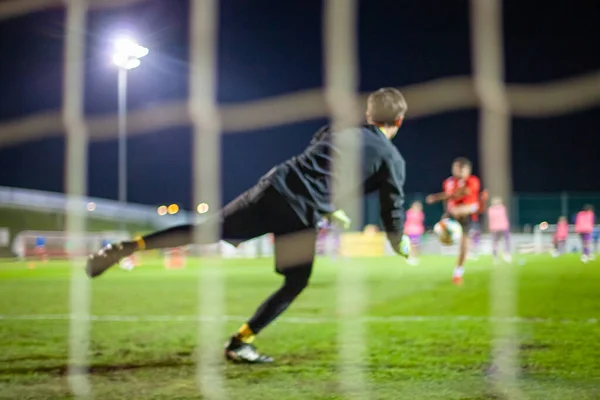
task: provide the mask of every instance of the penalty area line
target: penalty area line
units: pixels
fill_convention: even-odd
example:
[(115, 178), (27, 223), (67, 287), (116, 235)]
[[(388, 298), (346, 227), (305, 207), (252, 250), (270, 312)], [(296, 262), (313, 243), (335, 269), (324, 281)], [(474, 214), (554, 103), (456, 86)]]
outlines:
[[(408, 316), (366, 317), (360, 319), (365, 323), (394, 323), (417, 322), (479, 322), (483, 323), (498, 322), (530, 324), (598, 324), (600, 319), (596, 318), (580, 319), (561, 319), (530, 317), (517, 317), (501, 318), (481, 316)], [(200, 316), (192, 315), (92, 315), (80, 319), (98, 322), (187, 322), (210, 321), (227, 321), (238, 322), (247, 320), (248, 316), (240, 316), (226, 315), (221, 318), (204, 318)], [(56, 321), (77, 319), (74, 315), (62, 314), (40, 314), (16, 315), (0, 315), (0, 321)], [(306, 324), (337, 323), (338, 319), (334, 318), (302, 317), (282, 317), (276, 321), (281, 323)]]

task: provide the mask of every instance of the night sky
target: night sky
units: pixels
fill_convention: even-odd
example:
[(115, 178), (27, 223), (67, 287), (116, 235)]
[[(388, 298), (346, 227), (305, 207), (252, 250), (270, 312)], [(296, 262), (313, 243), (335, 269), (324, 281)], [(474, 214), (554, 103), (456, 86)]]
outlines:
[[(223, 104), (252, 100), (299, 90), (321, 87), (323, 80), (321, 1), (221, 0), (220, 23), (218, 101)], [(360, 89), (365, 92), (383, 86), (400, 86), (471, 73), (468, 2), (464, 0), (362, 0), (360, 7)], [(90, 13), (86, 62), (86, 114), (117, 112), (117, 73), (110, 61), (111, 43), (117, 32), (131, 32), (151, 51), (140, 68), (129, 73), (129, 109), (142, 109), (165, 100), (186, 98), (188, 89), (188, 4), (179, 0), (154, 0), (123, 9)], [(552, 1), (505, 0), (505, 28), (506, 74), (508, 83), (537, 83), (600, 70), (600, 8), (595, 0)], [(600, 191), (600, 107), (548, 119), (513, 119), (513, 173), (516, 192)], [(64, 12), (56, 10), (0, 22), (0, 122), (4, 122), (35, 112), (58, 109), (61, 103)], [(437, 192), (453, 158), (464, 155), (474, 160), (477, 169), (477, 110), (454, 112), (410, 120), (410, 104), (407, 119), (394, 142), (406, 158), (408, 171), (407, 192)], [(191, 203), (191, 132), (189, 128), (159, 131), (130, 139), (128, 153), (128, 181), (129, 201), (149, 204), (178, 203), (188, 208)], [(222, 165), (223, 200), (227, 201), (248, 187), (271, 166), (303, 150), (316, 129), (327, 121), (316, 120), (248, 133), (228, 135), (223, 138)], [(0, 185), (55, 191), (64, 190), (64, 140), (47, 139), (0, 149)], [(89, 194), (96, 197), (117, 198), (117, 141), (104, 141), (90, 145)]]

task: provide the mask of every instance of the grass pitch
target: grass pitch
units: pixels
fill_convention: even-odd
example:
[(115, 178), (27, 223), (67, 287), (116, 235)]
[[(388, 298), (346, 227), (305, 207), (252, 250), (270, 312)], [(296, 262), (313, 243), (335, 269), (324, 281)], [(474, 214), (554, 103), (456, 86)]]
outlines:
[[(464, 287), (453, 287), (450, 282), (453, 258), (424, 257), (420, 266), (410, 267), (397, 258), (355, 259), (340, 265), (324, 258), (317, 261), (310, 286), (275, 325), (268, 327), (256, 342), (261, 350), (275, 357), (278, 363), (268, 366), (220, 365), (228, 398), (250, 400), (343, 399), (338, 375), (337, 274), (340, 268), (364, 268), (368, 301), (364, 318), (367, 350), (364, 371), (372, 399), (418, 399), (468, 400), (501, 399), (506, 397), (490, 384), (494, 319), (490, 315), (490, 277), (493, 268), (511, 268), (506, 265), (493, 267), (489, 258), (468, 263)], [(146, 259), (143, 265), (131, 273), (114, 269), (92, 282), (90, 376), (95, 399), (198, 399), (195, 350), (198, 336), (198, 268), (191, 259), (184, 270), (165, 270), (159, 260)], [(518, 302), (515, 319), (506, 322), (515, 324), (519, 341), (518, 399), (600, 399), (600, 261), (582, 265), (575, 255), (555, 259), (545, 256), (530, 256), (513, 266), (517, 279)], [(0, 399), (71, 399), (66, 373), (68, 364), (69, 298), (70, 269), (67, 263), (54, 262), (31, 269), (20, 263), (0, 263)], [(280, 283), (269, 259), (257, 260), (222, 260), (222, 269), (227, 285), (225, 293), (226, 333), (233, 332)]]

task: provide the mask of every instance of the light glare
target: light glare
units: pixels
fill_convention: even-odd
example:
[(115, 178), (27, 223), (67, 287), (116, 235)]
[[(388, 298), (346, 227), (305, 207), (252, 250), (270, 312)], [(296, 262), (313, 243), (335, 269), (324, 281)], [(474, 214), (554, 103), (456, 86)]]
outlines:
[(199, 214), (203, 214), (209, 211), (209, 205), (206, 203), (200, 203), (197, 207), (197, 211)]
[(139, 67), (141, 63), (140, 58), (141, 58), (149, 54), (149, 49), (140, 45), (134, 40), (130, 38), (120, 38), (115, 41), (114, 49), (115, 47), (115, 52), (113, 55), (113, 61), (119, 68), (128, 69), (133, 69)]

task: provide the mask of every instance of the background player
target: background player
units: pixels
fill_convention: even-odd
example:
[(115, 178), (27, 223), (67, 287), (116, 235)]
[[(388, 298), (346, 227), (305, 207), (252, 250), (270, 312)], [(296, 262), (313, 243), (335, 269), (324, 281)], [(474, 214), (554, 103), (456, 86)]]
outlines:
[(566, 247), (566, 242), (568, 237), (569, 231), (569, 226), (568, 221), (566, 216), (561, 216), (558, 220), (555, 233), (553, 238), (554, 246), (553, 256), (557, 257), (565, 253)]
[(476, 213), (471, 216), (471, 219), (468, 233), (470, 237), (471, 242), (471, 246), (468, 258), (474, 260), (478, 260), (479, 256), (479, 249), (481, 237), (481, 214)]
[(595, 218), (593, 206), (589, 205), (585, 205), (581, 211), (577, 213), (575, 227), (576, 232), (580, 235), (582, 242), (582, 247), (583, 249), (581, 257), (581, 261), (585, 263), (596, 258), (591, 252), (591, 245), (592, 233), (594, 229), (594, 222)]
[(412, 265), (419, 265), (418, 257), (420, 253), (420, 246), (421, 238), (424, 232), (424, 216), (422, 203), (416, 200), (407, 211), (406, 214), (406, 218), (404, 228), (404, 233), (410, 238), (411, 244), (411, 253), (408, 259), (408, 263)]
[(342, 230), (340, 224), (333, 221), (327, 218), (323, 218), (318, 225), (317, 250), (317, 254), (329, 256), (335, 259), (340, 255), (341, 245), (341, 232)]
[(500, 240), (504, 237), (505, 247), (505, 252), (501, 255), (506, 262), (512, 262), (510, 243), (510, 225), (506, 209), (502, 202), (502, 198), (495, 196), (497, 197), (492, 198), (491, 205), (487, 210), (489, 228), (492, 238), (493, 255), (494, 263), (498, 263), (498, 248)]
[(44, 263), (48, 261), (48, 252), (46, 246), (46, 237), (42, 236), (37, 236), (35, 239), (35, 243), (34, 254), (40, 261), (44, 262)]
[[(348, 131), (335, 132), (327, 126), (316, 133), (308, 148), (301, 154), (275, 167), (260, 179), (257, 184), (224, 207), (218, 214), (210, 216), (199, 228), (212, 225), (220, 231), (221, 238), (235, 245), (268, 233), (274, 233), (275, 271), (284, 277), (283, 285), (261, 304), (254, 314), (229, 340), (225, 349), (225, 357), (234, 362), (257, 363), (273, 362), (272, 358), (259, 353), (253, 344), (256, 335), (283, 313), (308, 284), (313, 265), (318, 222), (324, 217), (347, 226), (350, 220), (341, 209), (332, 203), (332, 182), (343, 178), (332, 168), (331, 159), (342, 158), (355, 148), (352, 140), (343, 140)], [(395, 136), (403, 121), (407, 106), (403, 96), (396, 88), (382, 88), (368, 97), (366, 116), (368, 124), (352, 130), (359, 135), (362, 148), (362, 190), (366, 193), (379, 191), (381, 218), (391, 245), (398, 254), (407, 257), (410, 251), (410, 240), (403, 235), (405, 161), (390, 140)], [(185, 224), (149, 234), (135, 241), (121, 242), (107, 247), (89, 257), (86, 268), (89, 277), (96, 277), (123, 258), (139, 250), (178, 247), (194, 242), (195, 225)]]
[(464, 265), (468, 251), (469, 243), (469, 239), (468, 230), (472, 215), (478, 212), (480, 205), (479, 203), (481, 187), (479, 178), (472, 174), (472, 165), (470, 161), (462, 156), (454, 160), (452, 164), (452, 176), (446, 179), (443, 184), (443, 192), (429, 195), (426, 199), (426, 204), (431, 204), (442, 201), (446, 201), (446, 210), (448, 215), (453, 218), (461, 224), (464, 233), (459, 244), (459, 253), (456, 266), (453, 273), (453, 283), (458, 285), (462, 284), (464, 272)]

